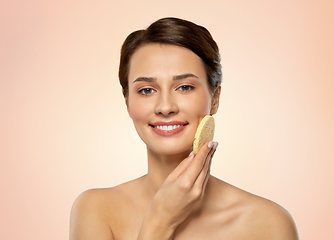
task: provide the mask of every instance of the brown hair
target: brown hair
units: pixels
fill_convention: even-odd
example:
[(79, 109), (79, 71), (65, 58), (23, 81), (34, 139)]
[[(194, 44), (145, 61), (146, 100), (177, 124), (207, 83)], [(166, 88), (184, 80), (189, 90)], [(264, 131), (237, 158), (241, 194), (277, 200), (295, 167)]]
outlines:
[(127, 37), (122, 46), (121, 53), (119, 71), (119, 80), (123, 90), (124, 97), (128, 97), (128, 83), (129, 65), (131, 57), (136, 50), (142, 45), (150, 43), (155, 43), (170, 44), (184, 47), (190, 50), (200, 57), (204, 61), (205, 69), (207, 74), (208, 84), (211, 90), (214, 90), (222, 80), (222, 75), (219, 50), (216, 43), (207, 29), (188, 21), (176, 18), (163, 18), (153, 23), (145, 30), (138, 30), (133, 32)]

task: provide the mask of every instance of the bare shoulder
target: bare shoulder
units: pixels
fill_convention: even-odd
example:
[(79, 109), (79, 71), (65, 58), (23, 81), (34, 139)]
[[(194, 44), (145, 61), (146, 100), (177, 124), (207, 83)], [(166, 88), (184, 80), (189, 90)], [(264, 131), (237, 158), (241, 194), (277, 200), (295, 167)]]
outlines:
[(241, 218), (246, 231), (252, 236), (247, 239), (255, 239), (278, 240), (298, 240), (298, 236), (295, 224), (291, 216), (288, 211), (278, 204), (272, 201), (252, 194), (240, 189), (235, 191), (240, 191), (240, 196), (242, 196), (240, 202), (244, 209), (244, 213)]
[(107, 240), (114, 239), (112, 232), (110, 228), (107, 223), (104, 208), (106, 204), (104, 197), (107, 193), (108, 189), (92, 189), (84, 192), (78, 196), (74, 203), (72, 207), (70, 223), (70, 240), (83, 239), (100, 239)]
[(117, 186), (109, 188), (91, 189), (84, 192), (79, 195), (72, 206), (70, 224), (70, 240), (98, 239), (107, 240), (114, 239), (114, 235), (112, 229), (112, 223), (114, 218), (115, 220), (122, 210), (127, 204), (128, 199), (126, 195), (127, 189), (132, 188), (134, 180)]
[(248, 227), (251, 229), (258, 229), (255, 235), (259, 235), (265, 239), (282, 240), (298, 240), (298, 236), (295, 224), (291, 216), (288, 211), (281, 206), (274, 202), (264, 198), (254, 195), (249, 196), (249, 204), (248, 206), (249, 210), (247, 213), (246, 217), (249, 221)]
[(216, 202), (216, 210), (222, 214), (230, 216), (229, 221), (224, 222), (224, 228), (227, 229), (226, 225), (230, 227), (227, 232), (233, 232), (233, 235), (229, 235), (228, 238), (232, 238), (252, 240), (266, 239), (267, 240), (298, 240), (298, 234), (293, 220), (288, 211), (276, 203), (267, 199), (257, 196), (218, 179), (214, 179), (216, 189), (218, 189), (219, 194)]

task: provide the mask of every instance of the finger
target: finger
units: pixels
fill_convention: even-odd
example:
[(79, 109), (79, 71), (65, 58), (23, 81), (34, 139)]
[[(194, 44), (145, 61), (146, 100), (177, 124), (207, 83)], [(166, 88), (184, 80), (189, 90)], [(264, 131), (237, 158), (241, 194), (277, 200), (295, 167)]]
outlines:
[(210, 151), (213, 147), (213, 142), (211, 141), (203, 145), (198, 152), (194, 158), (190, 163), (189, 165), (179, 177), (179, 178), (184, 180), (188, 183), (192, 183), (190, 184), (193, 185), (201, 172), (205, 163), (206, 158)]
[(209, 162), (208, 171), (207, 169), (206, 174), (202, 187), (202, 194), (204, 194), (207, 183), (210, 177), (211, 167), (212, 160), (216, 151), (218, 144), (217, 142), (217, 145), (214, 150), (210, 158)]
[(206, 157), (206, 161), (201, 172), (196, 180), (194, 184), (194, 187), (197, 188), (204, 189), (205, 187), (210, 174), (210, 168), (213, 156), (215, 152), (218, 145), (218, 144), (219, 143), (215, 142), (213, 147)]
[[(209, 167), (207, 171), (206, 170), (206, 174), (204, 180), (202, 184), (202, 186), (198, 186), (199, 187), (201, 187), (201, 198), (204, 195), (207, 184), (209, 179), (211, 175), (210, 174), (211, 165), (212, 159), (210, 159), (209, 162)], [(195, 183), (196, 187), (197, 187), (197, 183)], [(198, 185), (200, 185), (199, 183)]]

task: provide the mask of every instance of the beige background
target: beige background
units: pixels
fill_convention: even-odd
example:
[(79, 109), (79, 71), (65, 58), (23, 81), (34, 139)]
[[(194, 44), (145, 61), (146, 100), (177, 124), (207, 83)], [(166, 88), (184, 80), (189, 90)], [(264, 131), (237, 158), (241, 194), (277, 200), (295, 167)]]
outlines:
[(77, 195), (89, 188), (113, 186), (144, 174), (146, 170), (146, 148), (137, 135), (127, 114), (117, 76), (120, 47), (125, 38), (131, 31), (146, 27), (153, 21), (164, 16), (176, 16), (193, 21), (208, 28), (220, 46), (224, 76), (220, 110), (216, 117), (217, 129), (215, 138), (220, 144), (213, 163), (212, 171), (214, 175), (236, 186), (274, 201), (286, 208), (294, 217), (301, 239), (306, 240), (323, 239), (333, 239), (334, 205), (333, 177), (334, 163), (334, 67), (334, 1), (282, 0), (278, 1), (256, 0), (156, 1), (152, 0), (132, 1), (65, 1), (19, 0), (0, 1), (0, 194), (0, 239), (68, 239), (70, 207)]

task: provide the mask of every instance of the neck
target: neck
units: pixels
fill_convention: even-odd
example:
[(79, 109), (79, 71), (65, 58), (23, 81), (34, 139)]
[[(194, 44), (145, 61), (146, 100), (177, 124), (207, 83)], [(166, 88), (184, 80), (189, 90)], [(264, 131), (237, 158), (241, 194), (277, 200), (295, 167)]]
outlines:
[(153, 194), (155, 194), (159, 189), (165, 180), (172, 171), (179, 165), (181, 161), (182, 161), (189, 156), (190, 150), (189, 151), (173, 155), (161, 155), (149, 149), (147, 149), (148, 165), (148, 173), (145, 178), (146, 182), (147, 189)]
[[(174, 155), (161, 155), (147, 149), (148, 163), (148, 174), (144, 176), (143, 181), (144, 179), (144, 188), (146, 192), (149, 202), (151, 202), (154, 196), (170, 173), (180, 164), (180, 162), (187, 158), (191, 150), (186, 152)], [(214, 181), (215, 183), (214, 179), (211, 175), (206, 186), (205, 192), (192, 211), (192, 214), (200, 214), (209, 198), (208, 195), (212, 195), (211, 186)]]

